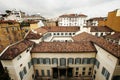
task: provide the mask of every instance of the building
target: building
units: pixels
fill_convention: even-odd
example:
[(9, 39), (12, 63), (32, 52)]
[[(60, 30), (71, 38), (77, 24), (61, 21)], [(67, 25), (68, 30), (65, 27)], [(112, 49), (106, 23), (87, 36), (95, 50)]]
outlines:
[[(78, 34), (72, 34), (75, 33), (78, 29), (74, 27), (57, 27), (53, 30), (52, 27), (42, 27), (44, 28), (39, 28), (35, 30), (28, 34), (24, 40), (8, 47), (2, 52), (0, 58), (3, 66), (5, 70), (7, 70), (11, 79), (16, 80), (33, 80), (34, 78), (38, 80), (55, 80), (53, 79), (62, 80), (80, 80), (78, 79), (85, 80), (91, 79), (94, 80), (119, 80), (120, 78), (120, 46), (116, 44), (109, 42), (103, 38), (94, 36), (85, 32)], [(51, 39), (48, 37), (52, 35), (57, 36), (57, 38), (61, 37), (63, 37), (58, 40), (60, 41), (52, 41), (52, 37)], [(61, 40), (68, 36), (71, 37), (72, 41), (65, 41)], [(66, 35), (67, 32), (67, 36)]]
[(87, 20), (87, 26), (105, 26), (104, 23), (105, 20), (106, 22), (106, 17), (93, 17), (95, 18), (91, 18)]
[(8, 21), (0, 21), (0, 52), (7, 46), (18, 41), (22, 40), (23, 38), (19, 23), (15, 21), (10, 20)]
[(58, 21), (58, 26), (77, 26), (81, 27), (86, 26), (86, 23), (87, 15), (81, 14), (66, 14), (59, 16)]
[(114, 34), (105, 36), (105, 39), (109, 41), (117, 44), (120, 45), (120, 32), (115, 32)]
[(14, 20), (18, 22), (22, 22), (23, 20), (24, 15), (25, 17), (25, 12), (23, 12), (19, 10), (13, 9), (15, 10), (6, 10), (6, 16), (4, 16), (4, 20)]
[(107, 21), (106, 25), (112, 29), (116, 31), (120, 32), (120, 9), (116, 9), (116, 10), (109, 12), (108, 15)]
[(90, 30), (90, 34), (94, 35), (98, 37), (102, 37), (108, 35), (114, 34), (114, 31), (108, 27), (106, 26), (102, 26), (100, 27), (90, 27), (91, 29)]

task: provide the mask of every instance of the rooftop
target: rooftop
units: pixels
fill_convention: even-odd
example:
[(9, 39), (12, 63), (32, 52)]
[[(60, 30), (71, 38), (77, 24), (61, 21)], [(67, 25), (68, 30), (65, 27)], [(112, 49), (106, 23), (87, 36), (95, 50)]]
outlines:
[(96, 27), (91, 27), (90, 33), (91, 32), (113, 32), (113, 30), (106, 26), (98, 26)]
[(74, 53), (87, 52), (96, 52), (96, 50), (94, 46), (93, 46), (91, 42), (87, 42), (84, 41), (80, 42), (42, 42), (39, 44), (35, 44), (32, 50), (30, 51), (33, 53), (41, 53), (39, 52), (48, 53), (46, 52), (59, 53), (59, 52), (62, 53), (70, 53), (74, 52), (72, 53), (76, 52)]
[(30, 31), (25, 38), (26, 39), (38, 39), (42, 37), (43, 36), (37, 33), (35, 33), (31, 31)]
[(116, 44), (109, 42), (106, 40), (102, 38), (94, 36), (85, 32), (82, 33), (77, 35), (73, 37), (73, 40), (77, 42), (81, 41), (79, 42), (84, 41), (91, 41), (99, 46), (113, 55), (118, 58), (120, 58), (120, 46)]
[(3, 60), (11, 60), (18, 56), (20, 54), (24, 51), (29, 47), (33, 45), (34, 43), (30, 41), (26, 40), (24, 40), (20, 42), (15, 44), (16, 45), (13, 45), (9, 47), (8, 48), (1, 56), (0, 58)]
[(87, 17), (87, 15), (83, 14), (65, 14), (58, 17), (69, 17), (71, 18), (74, 17), (72, 18), (77, 17)]
[(120, 40), (120, 32), (116, 32), (115, 34), (111, 35), (104, 36), (107, 38), (113, 39), (116, 40)]
[(76, 32), (80, 30), (80, 27), (74, 26), (67, 26), (69, 27), (63, 26), (56, 26), (52, 27), (41, 27), (47, 30), (49, 32)]

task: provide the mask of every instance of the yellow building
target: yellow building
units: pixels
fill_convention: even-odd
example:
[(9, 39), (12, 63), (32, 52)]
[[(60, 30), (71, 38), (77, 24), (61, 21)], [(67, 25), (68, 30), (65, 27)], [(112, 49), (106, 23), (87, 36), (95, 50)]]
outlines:
[(18, 41), (22, 39), (23, 37), (21, 33), (21, 31), (19, 23), (14, 21), (0, 21), (0, 52), (7, 46), (10, 44), (11, 44)]
[(108, 13), (108, 16), (106, 25), (112, 29), (116, 31), (119, 31), (120, 33), (120, 9), (116, 9), (116, 10)]

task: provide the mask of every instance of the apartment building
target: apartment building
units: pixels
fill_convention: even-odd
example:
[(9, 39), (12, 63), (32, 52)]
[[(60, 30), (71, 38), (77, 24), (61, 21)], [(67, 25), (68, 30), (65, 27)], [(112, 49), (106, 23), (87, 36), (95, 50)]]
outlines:
[(77, 26), (81, 27), (86, 26), (86, 23), (87, 15), (81, 14), (66, 14), (59, 16), (58, 21), (58, 26)]
[[(43, 27), (45, 28), (40, 28), (35, 30), (28, 35), (26, 37), (24, 40), (8, 47), (1, 53), (1, 61), (3, 66), (5, 70), (7, 70), (11, 79), (16, 80), (31, 80), (36, 79), (41, 80), (48, 80), (46, 79), (53, 80), (55, 79), (60, 80), (78, 80), (76, 79), (86, 80), (90, 79), (95, 80), (119, 80), (120, 76), (120, 46), (116, 44), (109, 42), (106, 40), (102, 38), (89, 34), (85, 32), (79, 34), (75, 34), (71, 36), (68, 34), (71, 37), (72, 41), (67, 41), (63, 42), (59, 41), (52, 41), (52, 37), (51, 40), (47, 34), (48, 33), (54, 35), (54, 33), (59, 37), (65, 36), (65, 33), (68, 31), (73, 31), (73, 28), (67, 27), (52, 29), (49, 27)], [(74, 28), (75, 32), (79, 29), (75, 28)], [(44, 38), (43, 39), (44, 35), (46, 40), (43, 40)], [(64, 34), (65, 29), (66, 31)], [(58, 40), (62, 40), (62, 37), (61, 39)]]
[(14, 9), (12, 10), (6, 10), (7, 14), (8, 15), (4, 17), (4, 20), (14, 20), (20, 22), (24, 21), (23, 20), (22, 18), (25, 16), (25, 12), (23, 12), (19, 10)]
[(7, 46), (18, 41), (22, 40), (23, 38), (20, 27), (19, 23), (15, 21), (10, 20), (8, 21), (0, 21), (0, 52)]

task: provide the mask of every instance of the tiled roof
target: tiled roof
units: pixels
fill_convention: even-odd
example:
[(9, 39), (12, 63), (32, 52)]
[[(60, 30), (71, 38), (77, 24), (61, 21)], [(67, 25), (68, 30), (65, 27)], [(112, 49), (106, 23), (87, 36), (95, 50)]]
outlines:
[(106, 17), (93, 17), (95, 18), (91, 18), (88, 20), (86, 21), (95, 21), (93, 20), (97, 21), (101, 21), (106, 19)]
[(10, 24), (9, 23), (15, 24), (13, 23), (19, 23), (14, 20), (0, 20), (0, 24), (6, 23)]
[(42, 27), (45, 29), (49, 32), (76, 32), (80, 30), (80, 27), (74, 26), (67, 26), (69, 27), (63, 26), (58, 26), (56, 27)]
[(76, 52), (74, 53), (87, 52), (96, 52), (96, 50), (94, 46), (93, 46), (91, 42), (87, 42), (81, 41), (83, 42), (42, 42), (39, 44), (34, 45), (33, 49), (30, 51), (33, 53), (41, 53), (41, 52), (45, 53), (49, 52), (50, 54), (50, 52), (55, 53), (60, 53), (58, 52), (63, 53), (70, 53), (74, 52), (72, 53)]
[(33, 32), (31, 30), (25, 38), (26, 39), (38, 39), (42, 37), (43, 36), (37, 33), (35, 33)]
[(107, 38), (109, 38), (115, 40), (120, 40), (120, 32), (116, 32), (115, 34), (111, 35), (104, 36)]
[(120, 46), (116, 44), (109, 42), (106, 40), (102, 38), (97, 37), (90, 34), (84, 32), (84, 33), (79, 34), (73, 37), (73, 40), (77, 42), (82, 41), (91, 41), (96, 44), (110, 53), (116, 57), (120, 58)]
[(74, 17), (72, 18), (77, 17), (87, 17), (87, 15), (81, 14), (65, 14), (58, 17), (69, 17), (71, 18)]
[(96, 26), (98, 27), (91, 27), (90, 33), (91, 32), (112, 32), (113, 30), (106, 26), (98, 26), (100, 27)]
[(29, 47), (33, 45), (34, 43), (30, 41), (26, 40), (24, 40), (20, 42), (15, 44), (15, 45), (10, 46), (1, 56), (0, 59), (5, 60), (11, 60), (18, 56), (20, 54), (24, 51)]

